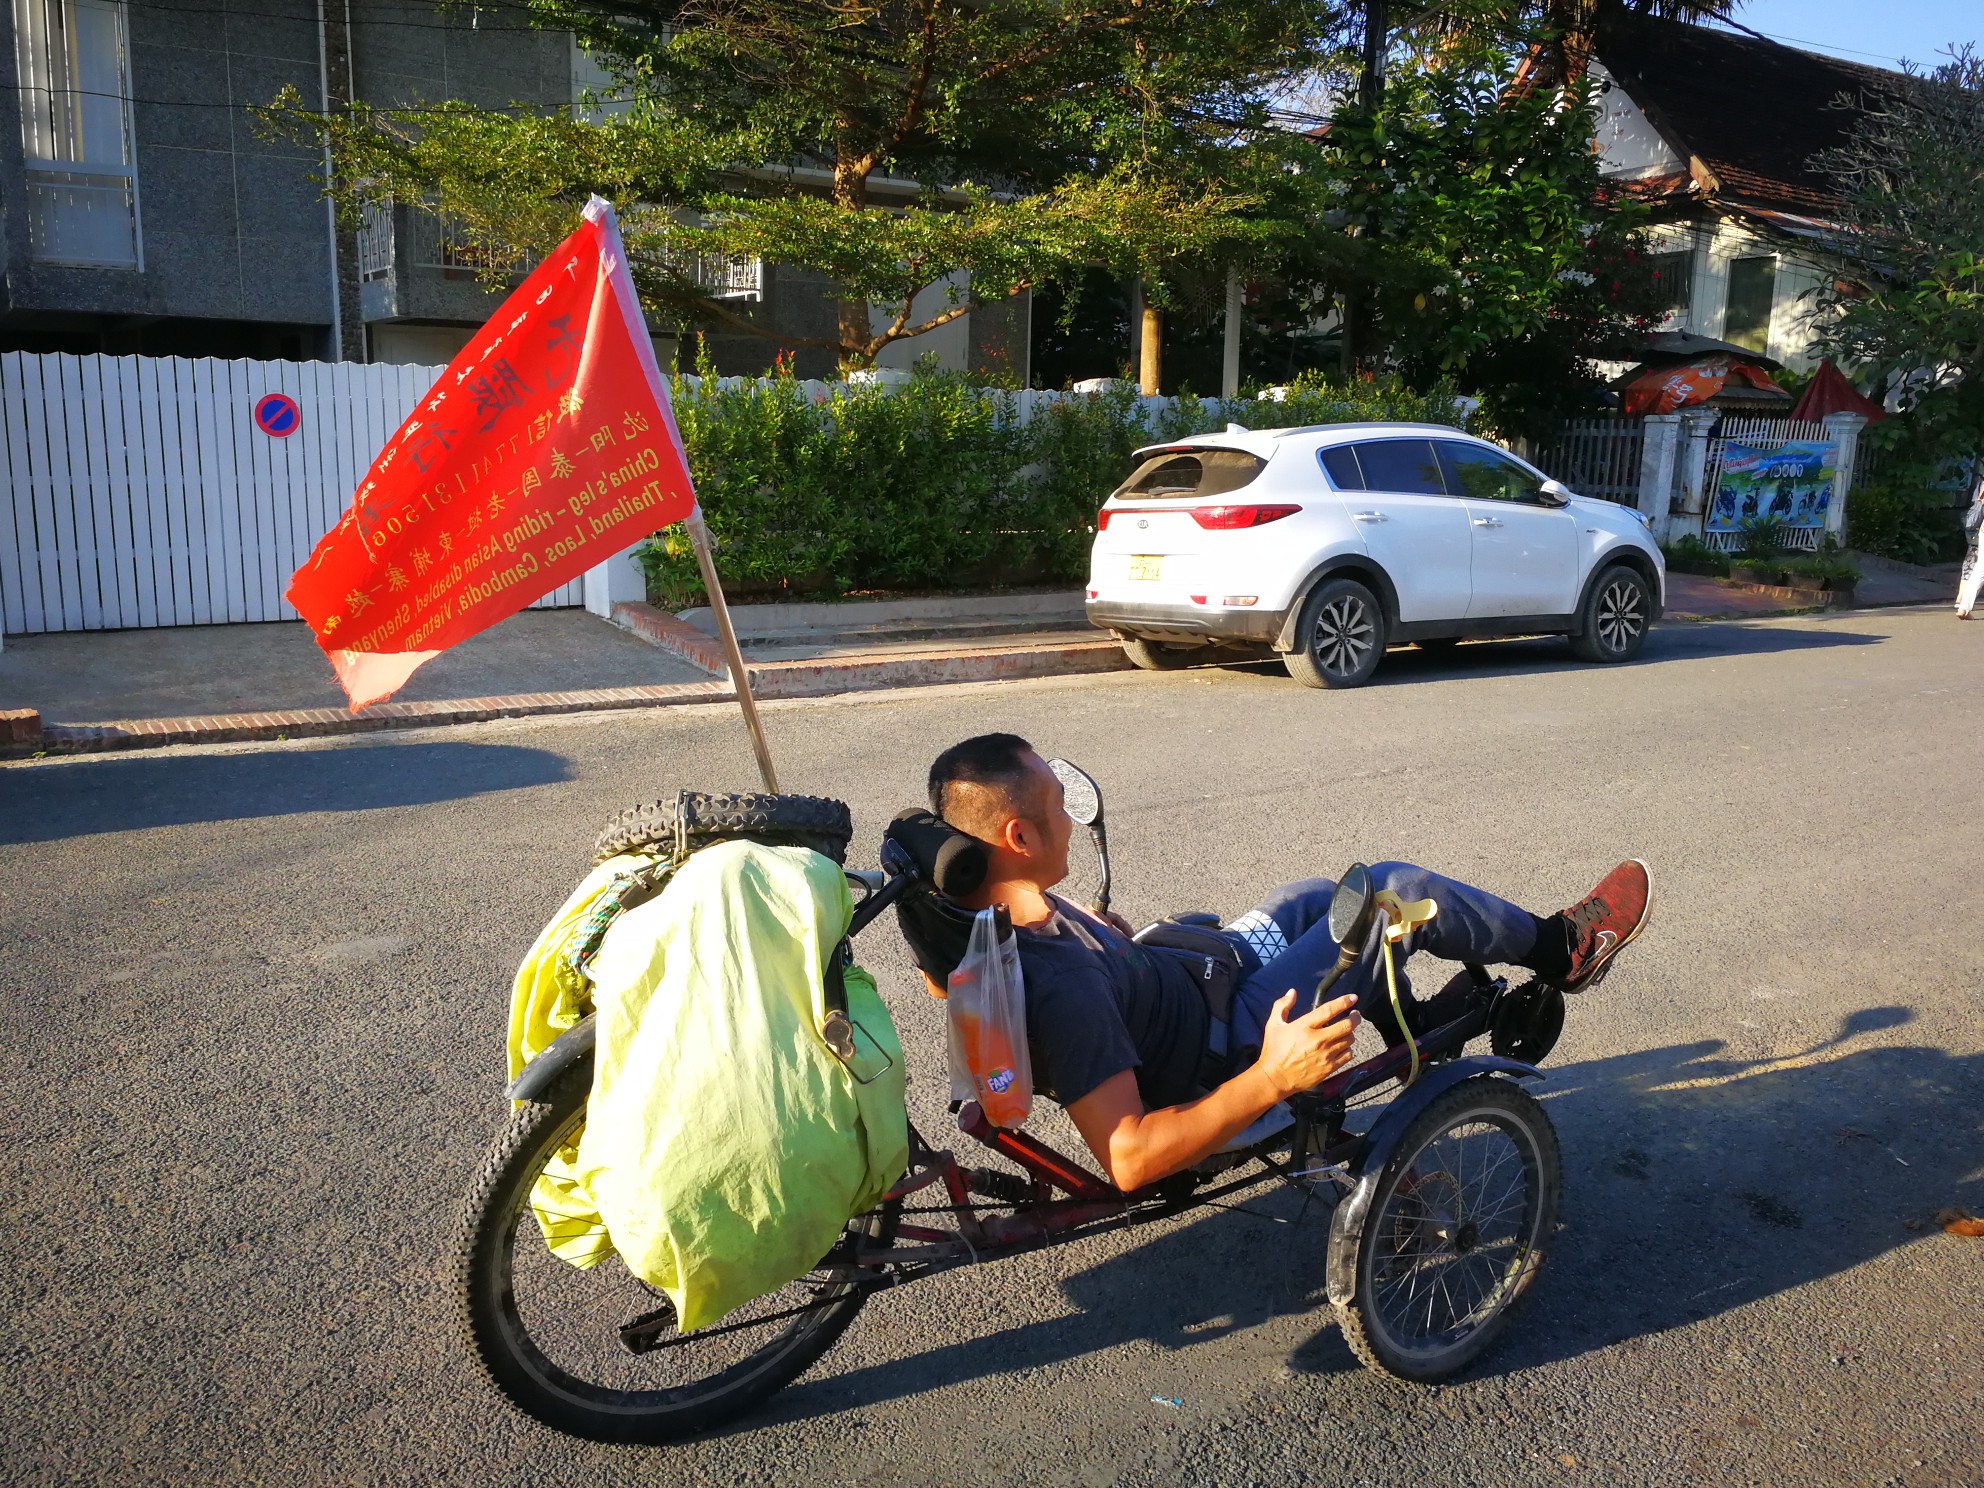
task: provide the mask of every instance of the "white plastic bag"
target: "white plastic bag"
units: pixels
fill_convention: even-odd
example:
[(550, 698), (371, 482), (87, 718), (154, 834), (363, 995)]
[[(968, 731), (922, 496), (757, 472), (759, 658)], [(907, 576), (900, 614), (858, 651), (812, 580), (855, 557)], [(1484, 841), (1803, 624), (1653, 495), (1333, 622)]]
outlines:
[(1016, 941), (1005, 909), (997, 906), (978, 912), (964, 958), (949, 976), (947, 994), (949, 1057), (953, 1100), (976, 1100), (994, 1126), (1018, 1127), (1030, 1113), (1033, 1087), (1025, 1013), (1024, 988)]

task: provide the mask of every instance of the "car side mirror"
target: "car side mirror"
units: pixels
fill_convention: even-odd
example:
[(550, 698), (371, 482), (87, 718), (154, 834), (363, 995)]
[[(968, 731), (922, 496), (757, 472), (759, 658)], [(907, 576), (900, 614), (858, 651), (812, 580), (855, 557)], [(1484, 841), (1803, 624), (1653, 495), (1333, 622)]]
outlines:
[(1543, 504), (1554, 507), (1564, 507), (1569, 503), (1574, 493), (1567, 487), (1555, 479), (1546, 479), (1539, 489), (1538, 496)]

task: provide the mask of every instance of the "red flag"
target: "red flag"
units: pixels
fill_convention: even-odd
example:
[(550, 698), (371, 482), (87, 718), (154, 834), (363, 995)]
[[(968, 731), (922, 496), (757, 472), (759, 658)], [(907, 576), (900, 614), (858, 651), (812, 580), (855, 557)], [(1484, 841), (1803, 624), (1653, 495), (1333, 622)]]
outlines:
[(309, 624), (355, 710), (392, 695), (425, 660), (507, 617), (659, 528), (687, 517), (696, 504), (683, 448), (636, 298), (610, 204), (594, 197), (580, 227), (542, 262), (447, 368), (374, 461), (345, 515), (293, 576), (286, 597)]

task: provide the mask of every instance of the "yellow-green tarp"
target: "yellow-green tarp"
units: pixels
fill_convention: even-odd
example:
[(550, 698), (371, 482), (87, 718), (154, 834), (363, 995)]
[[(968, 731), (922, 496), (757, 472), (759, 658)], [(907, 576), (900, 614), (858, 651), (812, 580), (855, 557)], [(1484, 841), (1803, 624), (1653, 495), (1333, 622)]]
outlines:
[[(556, 1252), (583, 1265), (616, 1249), (632, 1272), (670, 1295), (683, 1330), (697, 1328), (807, 1272), (832, 1247), (849, 1218), (872, 1206), (907, 1166), (907, 1128), (900, 1043), (870, 977), (851, 967), (845, 976), (850, 1016), (858, 1028), (860, 1083), (820, 1040), (826, 957), (844, 933), (853, 907), (844, 877), (833, 862), (808, 850), (730, 841), (693, 854), (659, 896), (625, 913), (611, 929), (592, 966), (598, 1032), (592, 1100), (568, 1178), (540, 1188), (533, 1204)], [(575, 894), (566, 912), (584, 913)]]

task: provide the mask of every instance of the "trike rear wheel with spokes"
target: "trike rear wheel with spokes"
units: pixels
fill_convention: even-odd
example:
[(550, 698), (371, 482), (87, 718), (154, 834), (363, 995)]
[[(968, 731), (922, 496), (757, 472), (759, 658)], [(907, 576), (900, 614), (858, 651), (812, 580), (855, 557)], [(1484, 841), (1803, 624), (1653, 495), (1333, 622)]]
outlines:
[[(870, 1292), (855, 1269), (827, 1258), (813, 1272), (700, 1331), (678, 1333), (668, 1299), (633, 1276), (615, 1254), (584, 1270), (550, 1253), (529, 1203), (533, 1187), (555, 1157), (573, 1155), (584, 1126), (591, 1073), (589, 1062), (570, 1071), (539, 1101), (520, 1103), (475, 1177), (457, 1234), (453, 1268), (458, 1314), (472, 1351), (495, 1386), (520, 1409), (555, 1429), (598, 1441), (655, 1443), (676, 1440), (722, 1424), (794, 1379), (832, 1347)], [(892, 1227), (893, 1207), (863, 1216), (849, 1229), (879, 1237)]]
[(1410, 1122), (1378, 1181), (1357, 1242), (1353, 1295), (1335, 1309), (1348, 1343), (1366, 1366), (1397, 1378), (1426, 1383), (1448, 1377), (1476, 1359), (1497, 1336), (1538, 1273), (1555, 1226), (1561, 1183), (1561, 1160), (1555, 1132), (1540, 1104), (1509, 1080), (1482, 1075), (1466, 1080), (1433, 1100)]

